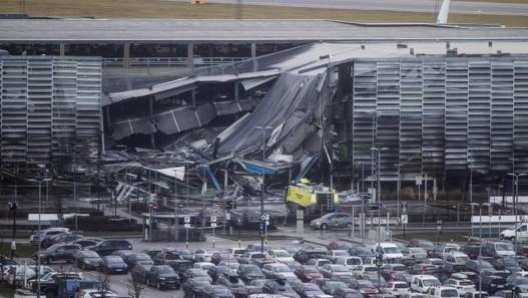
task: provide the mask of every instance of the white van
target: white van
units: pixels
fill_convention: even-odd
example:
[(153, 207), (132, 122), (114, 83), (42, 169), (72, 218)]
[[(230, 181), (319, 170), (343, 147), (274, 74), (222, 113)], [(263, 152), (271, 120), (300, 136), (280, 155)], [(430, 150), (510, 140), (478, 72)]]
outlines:
[(389, 242), (385, 242), (383, 243), (375, 244), (374, 247), (374, 251), (377, 253), (381, 253), (384, 260), (392, 261), (403, 258), (403, 255), (400, 249), (396, 244)]
[(350, 270), (354, 270), (359, 266), (363, 265), (363, 262), (361, 258), (359, 257), (354, 256), (351, 256), (347, 257), (337, 257), (335, 260), (335, 264), (338, 264), (346, 266)]
[(416, 292), (422, 293), (426, 293), (427, 290), (432, 287), (436, 287), (441, 286), (441, 284), (439, 280), (434, 276), (430, 275), (415, 275), (412, 277), (411, 284), (411, 289)]
[[(508, 229), (502, 231), (499, 235), (500, 239), (507, 240), (514, 240), (516, 235), (517, 237), (519, 242), (523, 242), (528, 240), (528, 223), (520, 223)], [(515, 230), (517, 230), (517, 236), (515, 231)]]

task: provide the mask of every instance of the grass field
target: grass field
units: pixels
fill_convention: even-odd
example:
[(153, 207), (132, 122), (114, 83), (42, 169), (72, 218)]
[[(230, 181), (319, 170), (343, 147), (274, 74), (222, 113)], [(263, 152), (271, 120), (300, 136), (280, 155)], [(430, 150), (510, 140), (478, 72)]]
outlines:
[[(189, 19), (234, 19), (240, 15), (243, 19), (323, 19), (359, 22), (434, 22), (436, 16), (432, 13), (380, 11), (367, 11), (335, 9), (297, 8), (292, 7), (244, 5), (239, 15), (237, 5), (208, 4), (200, 5), (193, 5), (183, 2), (146, 0), (45, 0), (25, 0), (26, 11), (31, 17), (46, 16), (74, 16), (104, 18), (166, 18)], [(449, 23), (499, 24), (509, 26), (528, 26), (528, 18), (521, 16), (481, 15), (450, 14)], [(3, 0), (0, 9), (1, 13), (20, 13), (24, 11), (21, 4), (22, 0)], [(511, 1), (521, 1), (528, 4), (528, 0), (507, 0)], [(488, 1), (486, 0), (474, 0), (478, 1)]]

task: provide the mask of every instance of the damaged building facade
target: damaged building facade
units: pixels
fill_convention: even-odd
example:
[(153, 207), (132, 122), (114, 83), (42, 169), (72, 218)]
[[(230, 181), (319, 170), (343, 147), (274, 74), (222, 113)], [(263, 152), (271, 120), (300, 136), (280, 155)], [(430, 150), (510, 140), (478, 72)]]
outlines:
[[(174, 198), (218, 201), (227, 193), (232, 197), (257, 198), (264, 173), (268, 183), (267, 200), (282, 203), (285, 185), (305, 178), (341, 191), (366, 192), (365, 188), (379, 176), (383, 184), (395, 187), (397, 180), (412, 184), (418, 176), (444, 185), (452, 182), (460, 184), (470, 173), (496, 183), (510, 172), (528, 171), (526, 149), (528, 138), (528, 50), (525, 29), (419, 25), (400, 26), (394, 25), (372, 26), (323, 21), (257, 21), (249, 27), (245, 21), (211, 21), (191, 22), (145, 20), (139, 24), (128, 20), (33, 21), (43, 29), (42, 38), (55, 39), (61, 55), (67, 41), (77, 38), (59, 29), (66, 22), (72, 31), (92, 28), (77, 43), (90, 44), (119, 40), (117, 32), (130, 32), (130, 40), (115, 42), (122, 47), (124, 61), (130, 59), (130, 44), (149, 44), (188, 45), (187, 65), (193, 65), (192, 48), (197, 44), (249, 43), (252, 53), (257, 43), (274, 44), (295, 43), (303, 45), (260, 56), (252, 55), (243, 61), (183, 71), (177, 67), (135, 68), (125, 62), (123, 72), (102, 68), (100, 118), (104, 133), (98, 133), (99, 126), (94, 128), (102, 149), (100, 158), (106, 171), (117, 173), (113, 199), (123, 202), (150, 199), (156, 196), (170, 202)], [(21, 37), (29, 42), (41, 42), (30, 29), (21, 24)], [(163, 30), (167, 23), (187, 29), (176, 33)], [(1, 44), (9, 42), (9, 33), (0, 21), (0, 32), (5, 33)], [(75, 117), (80, 128), (84, 115)], [(107, 30), (109, 22), (115, 30)]]

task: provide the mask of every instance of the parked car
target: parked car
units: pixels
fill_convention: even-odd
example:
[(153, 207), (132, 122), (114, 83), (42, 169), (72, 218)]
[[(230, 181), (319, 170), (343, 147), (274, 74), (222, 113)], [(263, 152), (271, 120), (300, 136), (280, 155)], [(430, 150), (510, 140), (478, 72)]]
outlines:
[(294, 270), (294, 274), (303, 282), (308, 282), (315, 278), (320, 278), (324, 276), (318, 271), (317, 267), (308, 265), (304, 265)]
[(184, 297), (196, 297), (207, 287), (211, 286), (211, 284), (205, 280), (201, 279), (195, 279), (191, 278), (182, 284), (181, 288), (184, 294)]
[(252, 280), (259, 279), (265, 279), (265, 276), (262, 271), (257, 265), (251, 264), (241, 264), (237, 270), (237, 272), (241, 279), (247, 284), (249, 284)]
[(102, 238), (92, 237), (84, 237), (79, 239), (71, 242), (73, 243), (71, 244), (76, 244), (80, 245), (84, 248), (91, 246), (93, 246), (102, 241), (104, 240)]
[(358, 291), (353, 289), (347, 288), (338, 288), (333, 292), (332, 296), (335, 298), (363, 298), (363, 295)]
[(293, 255), (294, 260), (302, 264), (306, 264), (307, 261), (313, 259), (323, 258), (326, 256), (327, 250), (323, 248), (309, 247), (311, 248), (305, 248), (298, 251)]
[[(212, 279), (209, 275), (206, 270), (191, 268), (193, 269), (188, 269), (184, 271), (181, 277), (181, 279), (184, 283), (187, 279), (193, 278), (197, 278), (206, 280), (211, 283), (212, 283)], [(216, 281), (217, 282), (219, 281), (217, 280), (221, 277), (220, 275)]]
[(497, 291), (506, 289), (506, 279), (499, 276), (489, 275), (487, 276), (483, 276), (482, 279), (482, 287), (481, 291), (485, 291), (486, 292), (490, 295), (494, 295)]
[(193, 258), (194, 262), (211, 262), (212, 252), (208, 252), (207, 250), (203, 249), (196, 249), (194, 252), (194, 256)]
[(518, 272), (523, 270), (515, 258), (509, 257), (502, 257), (500, 258), (496, 258), (489, 260), (493, 267), (497, 269), (498, 270), (506, 270), (512, 273)]
[(100, 266), (102, 262), (102, 258), (94, 251), (88, 250), (78, 250), (73, 254), (74, 260), (74, 265), (78, 268), (85, 270), (90, 269), (99, 269)]
[[(52, 246), (45, 250), (40, 250), (40, 260), (45, 263), (49, 264), (55, 261), (62, 261), (73, 262), (74, 258), (74, 253), (77, 251), (82, 249), (81, 246), (73, 244), (66, 244), (62, 243), (60, 244), (56, 244)], [(36, 261), (38, 251), (34, 255), (33, 257)]]
[(456, 288), (440, 286), (438, 287), (431, 287), (427, 290), (425, 294), (429, 296), (429, 298), (458, 298), (461, 296)]
[(430, 275), (414, 275), (411, 282), (411, 288), (414, 292), (425, 293), (429, 288), (441, 286), (441, 284), (439, 280), (434, 276)]
[(391, 280), (394, 275), (394, 274), (407, 271), (407, 268), (402, 264), (394, 263), (390, 263), (392, 264), (386, 264), (381, 267), (380, 270), (381, 275), (387, 280)]
[(332, 241), (334, 242), (330, 242), (327, 247), (328, 250), (345, 250), (347, 251), (353, 247), (355, 246), (351, 244), (352, 243), (341, 241)]
[(319, 270), (323, 277), (329, 278), (345, 276), (350, 276), (351, 278), (352, 274), (351, 271), (345, 266), (344, 265), (332, 264), (328, 264), (323, 266), (319, 269)]
[(101, 271), (106, 273), (109, 274), (115, 273), (126, 274), (128, 273), (128, 267), (122, 258), (123, 257), (110, 255), (111, 256), (108, 256), (102, 257), (102, 262), (100, 268)]
[(171, 288), (180, 289), (181, 283), (178, 275), (171, 267), (167, 265), (154, 265), (151, 266), (146, 279), (146, 284), (150, 286), (154, 286), (158, 289), (167, 288)]
[(332, 263), (335, 263), (337, 258), (340, 257), (350, 257), (348, 251), (342, 250), (329, 250), (326, 255), (325, 258), (329, 259)]
[(234, 298), (234, 296), (229, 290), (229, 289), (224, 286), (220, 285), (210, 285), (212, 286), (205, 287), (200, 293), (197, 297), (198, 298)]
[(460, 295), (464, 295), (468, 292), (472, 292), (476, 291), (475, 285), (468, 279), (463, 279), (461, 280), (457, 279), (451, 278), (444, 281), (443, 285), (445, 286), (452, 287), (457, 289)]
[(132, 245), (126, 240), (104, 240), (100, 242), (93, 246), (88, 247), (86, 248), (96, 252), (101, 256), (107, 256), (118, 250), (132, 250)]
[(492, 257), (496, 258), (503, 257), (514, 257), (516, 254), (514, 250), (513, 244), (508, 242), (488, 242), (484, 243), (483, 251), (483, 255)]
[(183, 260), (183, 259), (180, 255), (173, 251), (160, 251), (153, 259), (155, 265), (170, 265), (171, 261), (178, 260)]
[(148, 254), (144, 253), (133, 253), (135, 254), (129, 256), (125, 261), (126, 261), (129, 268), (133, 268), (139, 264), (140, 265), (153, 265), (154, 263), (150, 256)]
[(389, 294), (397, 297), (407, 293), (411, 292), (411, 290), (409, 286), (410, 285), (405, 282), (399, 281), (395, 281), (391, 282), (388, 282), (380, 291), (385, 294)]
[[(329, 295), (333, 295), (336, 290), (342, 288), (348, 288), (346, 283), (339, 281), (327, 280), (320, 286), (324, 293)], [(358, 292), (360, 291), (355, 291)]]
[(409, 258), (417, 260), (423, 260), (427, 258), (427, 252), (424, 248), (420, 247), (408, 247), (403, 249), (402, 248), (402, 252), (403, 256)]
[(299, 283), (293, 287), (294, 291), (302, 298), (312, 298), (319, 297), (325, 293), (315, 284), (311, 283)]
[(48, 237), (59, 234), (64, 233), (70, 232), (69, 228), (60, 227), (56, 227), (54, 228), (50, 228), (42, 230), (41, 231), (40, 233), (35, 233), (30, 236), (30, 243), (33, 245), (39, 245), (42, 241)]
[(434, 250), (435, 246), (431, 241), (423, 239), (411, 239), (408, 244), (409, 247), (420, 248), (424, 249), (426, 252), (427, 253)]
[(131, 273), (132, 281), (136, 283), (145, 284), (146, 286), (147, 282), (148, 274), (150, 270), (153, 265), (139, 265), (134, 267), (131, 271)]
[(351, 256), (357, 256), (365, 260), (366, 258), (375, 257), (375, 253), (373, 252), (371, 248), (358, 246), (359, 247), (353, 247), (348, 251)]
[(270, 250), (269, 252), (268, 250), (268, 255), (272, 258), (278, 262), (282, 262), (284, 263), (294, 261), (293, 257), (292, 256), (288, 251), (284, 250)]
[(41, 248), (47, 248), (55, 244), (62, 243), (66, 243), (78, 240), (83, 238), (83, 236), (79, 235), (72, 234), (69, 232), (65, 232), (63, 233), (59, 233), (59, 234), (47, 237), (41, 241)]
[(374, 294), (378, 294), (379, 292), (378, 288), (370, 281), (368, 280), (364, 280), (358, 279), (360, 280), (353, 280), (353, 281), (349, 283), (349, 287), (353, 289), (358, 290), (362, 295), (366, 297)]
[(292, 271), (289, 267), (284, 264), (280, 263), (275, 263), (271, 264), (267, 264), (263, 266), (262, 271), (264, 275), (265, 275), (267, 279), (283, 279), (296, 278), (295, 274)]
[(285, 279), (272, 279), (265, 282), (265, 283), (263, 287), (263, 293), (270, 294), (277, 294), (292, 298), (300, 298), (300, 297), (287, 282)]
[(351, 228), (353, 220), (350, 214), (344, 213), (328, 213), (319, 218), (315, 219), (310, 222), (310, 226), (314, 229), (319, 229), (324, 230), (332, 228)]

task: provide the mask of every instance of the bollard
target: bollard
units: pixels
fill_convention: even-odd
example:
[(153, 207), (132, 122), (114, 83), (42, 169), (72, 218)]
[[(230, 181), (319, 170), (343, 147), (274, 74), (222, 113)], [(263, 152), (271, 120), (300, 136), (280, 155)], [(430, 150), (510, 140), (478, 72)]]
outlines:
[(241, 241), (239, 238), (238, 242), (238, 246), (240, 249), (241, 245)]
[(189, 243), (187, 242), (185, 244), (187, 250), (189, 247)]
[(213, 240), (212, 243), (212, 247), (215, 248), (215, 240)]

